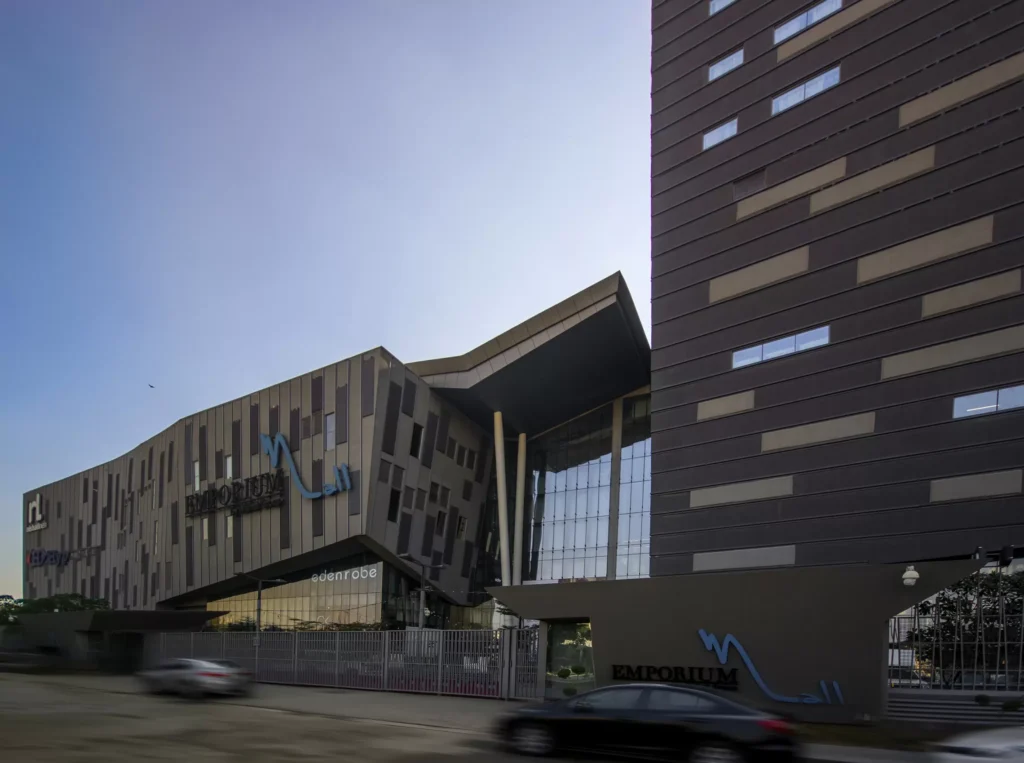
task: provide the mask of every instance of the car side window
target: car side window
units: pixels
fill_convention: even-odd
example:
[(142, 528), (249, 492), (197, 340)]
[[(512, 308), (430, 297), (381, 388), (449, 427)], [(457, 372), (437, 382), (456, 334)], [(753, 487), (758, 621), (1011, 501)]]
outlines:
[(628, 710), (638, 707), (641, 694), (643, 693), (643, 689), (634, 687), (625, 687), (608, 689), (591, 693), (579, 698), (573, 705), (585, 707), (595, 710)]
[(702, 696), (683, 690), (659, 689), (652, 689), (648, 698), (647, 709), (655, 711), (682, 713), (710, 713), (715, 711), (717, 707), (716, 703)]

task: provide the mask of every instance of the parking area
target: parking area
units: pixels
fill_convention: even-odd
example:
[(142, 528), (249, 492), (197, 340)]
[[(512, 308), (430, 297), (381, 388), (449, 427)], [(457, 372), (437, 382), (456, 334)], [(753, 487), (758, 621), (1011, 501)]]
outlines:
[[(244, 699), (192, 701), (140, 694), (130, 680), (111, 678), (29, 676), (0, 673), (0, 728), (5, 760), (40, 762), (195, 761), (245, 761), (249, 763), (290, 760), (307, 761), (423, 761), (518, 760), (502, 754), (484, 731), (497, 708), (493, 702), (466, 700), (463, 706), (450, 705), (441, 712), (419, 714), (413, 723), (401, 720), (403, 703), (430, 704), (428, 697), (404, 695), (330, 691), (291, 687), (260, 686), (253, 697)], [(432, 724), (446, 722), (448, 712), (460, 712), (464, 723), (447, 727)], [(474, 713), (470, 706), (482, 702), (492, 705)]]

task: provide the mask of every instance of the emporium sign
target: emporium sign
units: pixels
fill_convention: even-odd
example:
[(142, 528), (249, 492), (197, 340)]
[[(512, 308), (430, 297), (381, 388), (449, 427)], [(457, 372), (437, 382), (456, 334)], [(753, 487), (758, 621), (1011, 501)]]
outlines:
[(282, 454), (293, 481), (302, 497), (313, 500), (352, 490), (351, 476), (347, 463), (334, 467), (334, 482), (326, 485), (319, 491), (310, 491), (304, 484), (292, 457), (290, 448), (283, 434), (279, 433), (272, 438), (264, 433), (260, 435), (263, 453), (269, 456), (273, 471), (232, 482), (219, 488), (213, 487), (186, 497), (186, 517), (216, 512), (221, 509), (227, 509), (233, 514), (245, 513), (283, 505), (288, 497), (283, 468), (278, 468)]

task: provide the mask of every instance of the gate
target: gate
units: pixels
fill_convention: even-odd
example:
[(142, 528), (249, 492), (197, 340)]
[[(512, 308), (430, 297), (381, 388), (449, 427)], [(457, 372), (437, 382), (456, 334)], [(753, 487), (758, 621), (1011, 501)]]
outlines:
[(408, 630), (403, 631), (295, 632), (159, 633), (147, 657), (156, 661), (179, 658), (229, 659), (252, 673), (259, 682), (315, 686), (427, 693), (477, 697), (529, 699), (537, 696), (538, 632), (534, 629), (467, 630)]

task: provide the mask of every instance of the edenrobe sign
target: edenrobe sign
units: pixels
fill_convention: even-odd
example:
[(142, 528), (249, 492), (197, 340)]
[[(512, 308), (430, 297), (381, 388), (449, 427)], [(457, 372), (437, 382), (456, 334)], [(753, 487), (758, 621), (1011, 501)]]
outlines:
[(306, 488), (292, 457), (289, 446), (283, 434), (277, 433), (272, 440), (266, 433), (260, 435), (263, 452), (270, 457), (271, 466), (274, 471), (236, 481), (218, 488), (214, 487), (186, 497), (186, 517), (215, 512), (221, 509), (229, 509), (232, 514), (240, 514), (283, 505), (287, 499), (288, 490), (284, 470), (278, 466), (282, 453), (289, 469), (290, 476), (302, 497), (314, 500), (352, 489), (351, 476), (347, 463), (334, 467), (334, 484), (325, 484), (321, 491), (311, 491)]

